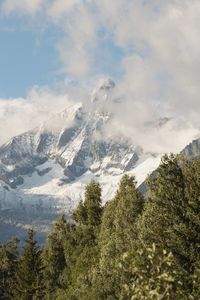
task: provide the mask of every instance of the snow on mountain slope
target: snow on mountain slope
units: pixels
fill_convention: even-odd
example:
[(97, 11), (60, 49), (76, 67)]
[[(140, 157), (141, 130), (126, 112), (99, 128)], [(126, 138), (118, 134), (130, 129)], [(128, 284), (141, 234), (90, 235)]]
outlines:
[[(21, 187), (25, 194), (51, 196), (58, 199), (56, 203), (58, 208), (60, 203), (61, 210), (64, 208), (69, 210), (75, 207), (79, 200), (83, 198), (84, 190), (85, 185), (90, 181), (94, 179), (98, 180), (101, 185), (103, 189), (103, 200), (107, 201), (113, 197), (120, 179), (123, 174), (123, 172), (116, 169), (113, 170), (114, 174), (106, 174), (102, 172), (99, 172), (95, 174), (89, 170), (81, 176), (74, 181), (66, 185), (62, 183), (62, 171), (56, 164), (55, 167), (46, 177), (48, 178), (43, 178), (43, 182), (39, 179), (37, 174), (31, 179), (24, 184), (25, 188)], [(160, 157), (152, 157), (154, 156), (146, 158), (132, 170), (126, 173), (128, 174), (136, 176), (138, 185), (142, 183), (145, 179), (147, 174), (152, 172), (155, 168), (157, 168), (160, 162)], [(72, 202), (65, 201), (67, 198), (72, 199)]]
[(0, 229), (2, 233), (0, 241), (9, 237), (10, 233), (24, 234), (24, 228), (31, 224), (35, 226), (40, 232), (47, 232), (52, 221), (56, 219), (61, 211), (65, 211), (68, 216), (83, 196), (84, 188), (92, 178), (98, 180), (103, 188), (103, 202), (107, 201), (113, 197), (120, 179), (124, 173), (135, 174), (139, 184), (143, 182), (147, 174), (156, 169), (160, 161), (160, 155), (155, 155), (151, 153), (146, 153), (139, 147), (133, 144), (122, 136), (115, 138), (105, 135), (106, 126), (112, 118), (112, 114), (104, 109), (104, 101), (113, 101), (111, 96), (115, 85), (110, 79), (102, 82), (93, 92), (91, 99), (93, 109), (89, 110), (80, 103), (69, 106), (62, 112), (56, 115), (37, 128), (15, 137), (0, 148)]

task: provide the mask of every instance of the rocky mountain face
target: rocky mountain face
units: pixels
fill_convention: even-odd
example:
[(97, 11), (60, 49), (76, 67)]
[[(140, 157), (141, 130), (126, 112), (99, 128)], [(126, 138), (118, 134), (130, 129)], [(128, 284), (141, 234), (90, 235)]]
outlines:
[(199, 139), (193, 140), (190, 144), (185, 147), (181, 153), (184, 155), (185, 155), (190, 158), (194, 158), (200, 156), (200, 137)]
[(157, 167), (160, 161), (160, 155), (155, 155), (151, 153), (146, 153), (139, 147), (133, 144), (122, 136), (115, 138), (105, 135), (106, 127), (112, 118), (112, 114), (104, 109), (104, 102), (109, 101), (114, 101), (111, 94), (116, 85), (110, 79), (102, 82), (93, 92), (91, 98), (91, 105), (93, 109), (89, 110), (80, 103), (69, 106), (61, 113), (56, 115), (37, 128), (12, 138), (8, 143), (0, 147), (0, 241), (6, 240), (15, 234), (23, 236), (27, 226), (32, 225), (40, 232), (41, 236), (47, 232), (52, 222), (62, 210), (69, 215), (81, 198), (86, 184), (92, 179), (98, 180), (102, 186), (104, 202), (111, 199), (114, 194), (121, 176), (125, 173), (135, 174), (139, 184), (143, 181), (146, 175)]

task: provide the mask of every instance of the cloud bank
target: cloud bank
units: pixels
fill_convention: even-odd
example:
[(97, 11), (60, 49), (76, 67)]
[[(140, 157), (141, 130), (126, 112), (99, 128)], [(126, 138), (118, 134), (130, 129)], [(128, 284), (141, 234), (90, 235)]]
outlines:
[(40, 125), (45, 121), (51, 118), (55, 114), (60, 112), (67, 107), (70, 103), (67, 95), (59, 94), (55, 93), (47, 88), (39, 88), (35, 87), (28, 94), (26, 99), (22, 98), (14, 99), (0, 99), (0, 145), (4, 143), (8, 140), (14, 136), (34, 128)]
[[(1, 7), (4, 14), (8, 16), (15, 13), (30, 16), (37, 22), (38, 16), (42, 14), (47, 23), (57, 27), (63, 32), (63, 36), (58, 42), (56, 46), (63, 67), (60, 71), (68, 77), (83, 82), (103, 73), (105, 66), (106, 57), (115, 56), (117, 49), (121, 51), (122, 55), (114, 60), (119, 72), (117, 76), (118, 82), (116, 93), (123, 99), (123, 105), (111, 109), (116, 116), (115, 127), (126, 133), (147, 149), (158, 151), (175, 151), (198, 135), (200, 124), (199, 118), (200, 104), (199, 98), (200, 92), (199, 80), (200, 76), (200, 17), (200, 0), (148, 0), (114, 0), (84, 0), (31, 0), (4, 0)], [(153, 131), (147, 130), (146, 124), (151, 122), (162, 117), (167, 117), (177, 121), (170, 122), (161, 129)], [(21, 112), (35, 110), (30, 98), (25, 105), (16, 104), (16, 110)], [(0, 107), (4, 108), (3, 119), (6, 114), (8, 120), (10, 115), (6, 106), (5, 101), (1, 101)], [(19, 117), (16, 128), (22, 128)], [(25, 103), (20, 99), (12, 101), (14, 103)], [(51, 114), (51, 104), (45, 113)], [(104, 47), (109, 43), (113, 47)], [(53, 100), (49, 94), (49, 103)], [(27, 112), (27, 124), (29, 114)], [(42, 120), (43, 114), (39, 114)]]

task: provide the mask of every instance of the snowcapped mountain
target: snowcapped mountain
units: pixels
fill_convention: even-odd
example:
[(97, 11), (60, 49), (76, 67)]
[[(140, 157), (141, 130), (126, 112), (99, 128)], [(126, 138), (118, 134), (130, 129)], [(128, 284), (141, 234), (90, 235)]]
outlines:
[(91, 110), (81, 103), (77, 103), (67, 107), (64, 111), (54, 116), (39, 127), (12, 138), (8, 143), (0, 147), (0, 222), (1, 240), (7, 239), (15, 233), (23, 235), (28, 225), (32, 224), (41, 232), (47, 232), (53, 220), (57, 219), (59, 212), (64, 211), (68, 214), (73, 210), (83, 195), (85, 185), (92, 179), (98, 180), (103, 187), (103, 200), (107, 201), (113, 197), (120, 179), (125, 172), (136, 175), (139, 184), (143, 182), (147, 174), (156, 169), (160, 161), (160, 155), (155, 155), (151, 153), (145, 153), (142, 148), (135, 145), (122, 136), (113, 138), (105, 134), (107, 126), (112, 119), (112, 113), (105, 110), (104, 105), (107, 101), (116, 101), (111, 97), (116, 84), (111, 80), (104, 80), (93, 90), (91, 98)]

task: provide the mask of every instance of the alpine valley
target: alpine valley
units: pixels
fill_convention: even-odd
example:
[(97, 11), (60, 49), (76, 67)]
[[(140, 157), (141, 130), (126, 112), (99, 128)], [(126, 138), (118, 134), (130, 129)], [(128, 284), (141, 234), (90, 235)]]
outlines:
[[(36, 128), (14, 137), (0, 148), (0, 242), (4, 242), (16, 234), (22, 238), (27, 228), (32, 224), (39, 233), (38, 238), (42, 241), (53, 221), (57, 219), (59, 214), (64, 211), (68, 217), (83, 196), (85, 185), (89, 183), (92, 178), (99, 181), (102, 187), (103, 195), (103, 202), (113, 198), (118, 183), (122, 175), (126, 173), (135, 175), (139, 186), (145, 180), (146, 176), (158, 167), (162, 153), (158, 154), (145, 152), (142, 148), (134, 144), (122, 136), (117, 138), (105, 134), (106, 128), (112, 118), (112, 113), (104, 109), (104, 104), (108, 101), (114, 101), (112, 95), (115, 85), (112, 80), (103, 80), (93, 92), (91, 98), (91, 105), (94, 110), (88, 110), (81, 102), (69, 106), (63, 111)], [(199, 154), (200, 145), (196, 140), (184, 150), (187, 155), (194, 156)]]

